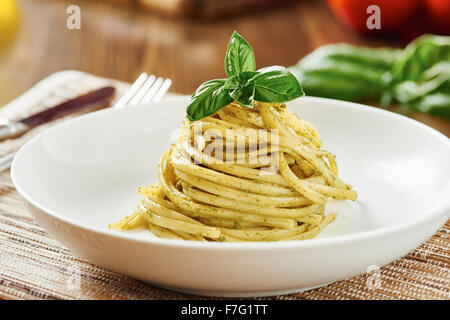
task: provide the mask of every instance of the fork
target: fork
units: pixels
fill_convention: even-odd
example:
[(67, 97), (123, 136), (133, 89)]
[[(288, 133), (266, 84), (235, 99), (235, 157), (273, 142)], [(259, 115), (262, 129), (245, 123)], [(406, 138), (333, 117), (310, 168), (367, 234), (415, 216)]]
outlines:
[(125, 106), (133, 106), (139, 104), (143, 104), (151, 102), (157, 102), (161, 100), (161, 99), (168, 90), (172, 83), (170, 79), (164, 79), (160, 77), (156, 78), (155, 74), (148, 76), (145, 72), (140, 74), (140, 75), (127, 91), (116, 103), (112, 108), (122, 108)]
[[(146, 72), (139, 74), (139, 76), (127, 91), (112, 107), (118, 109), (128, 106), (134, 106), (139, 104), (143, 104), (151, 102), (157, 102), (161, 100), (170, 87), (173, 82), (169, 79), (164, 79), (161, 77), (157, 78), (154, 74), (149, 76)], [(0, 157), (0, 173), (9, 168), (10, 168), (16, 152), (15, 151)]]

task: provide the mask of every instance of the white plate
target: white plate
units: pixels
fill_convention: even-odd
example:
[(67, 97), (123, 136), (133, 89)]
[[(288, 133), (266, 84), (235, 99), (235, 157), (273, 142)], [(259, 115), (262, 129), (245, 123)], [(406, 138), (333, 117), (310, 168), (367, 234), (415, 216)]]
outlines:
[(38, 222), (53, 236), (76, 253), (102, 266), (162, 287), (204, 295), (227, 296), (260, 296), (294, 292), (340, 280), (366, 272), (371, 265), (383, 266), (408, 253), (429, 238), (450, 216), (450, 143), (448, 138), (421, 123), (393, 113), (357, 104), (317, 98), (302, 98), (289, 103), (289, 107), (318, 128), (326, 149), (336, 154), (341, 177), (360, 192), (357, 202), (343, 201), (330, 204), (326, 210), (338, 209), (339, 218), (316, 239), (286, 242), (254, 243), (205, 243), (160, 239), (144, 230), (127, 232), (109, 231), (107, 225), (133, 212), (138, 202), (137, 187), (155, 182), (160, 154), (171, 145), (171, 135), (180, 126), (188, 100), (184, 97), (156, 104), (118, 110), (110, 109), (97, 112), (66, 122), (48, 130), (25, 144), (16, 156), (11, 171), (14, 184)]

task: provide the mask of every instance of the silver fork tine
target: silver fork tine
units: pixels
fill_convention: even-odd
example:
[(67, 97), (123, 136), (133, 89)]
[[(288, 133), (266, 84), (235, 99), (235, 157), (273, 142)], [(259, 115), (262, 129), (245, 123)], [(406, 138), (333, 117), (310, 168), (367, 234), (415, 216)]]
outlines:
[(153, 101), (156, 102), (160, 101), (162, 97), (163, 97), (170, 87), (172, 83), (173, 82), (169, 79), (165, 79), (159, 90), (155, 95), (153, 98)]
[(139, 90), (148, 77), (147, 72), (146, 74), (145, 72), (140, 74), (140, 75), (137, 79), (128, 90), (117, 102), (113, 107), (116, 108), (121, 108), (129, 102), (132, 98)]
[(158, 78), (150, 89), (143, 98), (141, 102), (144, 104), (149, 102), (152, 101), (154, 96), (158, 91), (163, 83), (163, 78), (159, 77)]
[(171, 86), (172, 82), (169, 78), (164, 80), (161, 76), (156, 79), (156, 76), (152, 75), (148, 76), (146, 73), (142, 73), (135, 82), (125, 94), (119, 101), (115, 107), (120, 108), (126, 105), (133, 106), (139, 104), (144, 104), (152, 101), (156, 102), (161, 100), (161, 99)]
[(139, 104), (145, 95), (154, 85), (155, 79), (156, 81), (156, 76), (152, 75), (148, 77), (148, 78), (143, 84), (139, 90), (130, 101), (128, 104), (128, 105), (133, 106)]

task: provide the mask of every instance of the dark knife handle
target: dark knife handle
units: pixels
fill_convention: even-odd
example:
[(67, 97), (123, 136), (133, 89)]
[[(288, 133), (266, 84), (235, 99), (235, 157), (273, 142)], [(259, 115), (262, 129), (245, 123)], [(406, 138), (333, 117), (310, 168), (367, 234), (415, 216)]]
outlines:
[(77, 112), (93, 111), (102, 107), (108, 106), (115, 93), (115, 87), (108, 86), (79, 96), (73, 99), (66, 101), (46, 110), (40, 112), (18, 121), (19, 122), (25, 125), (30, 129), (70, 114)]

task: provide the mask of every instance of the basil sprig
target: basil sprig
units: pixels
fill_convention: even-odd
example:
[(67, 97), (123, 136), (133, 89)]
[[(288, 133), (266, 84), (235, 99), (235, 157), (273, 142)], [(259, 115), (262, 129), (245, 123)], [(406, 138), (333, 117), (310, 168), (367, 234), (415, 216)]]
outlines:
[(425, 35), (419, 38), (408, 45), (400, 55), (393, 65), (392, 70), (393, 79), (391, 85), (390, 95), (397, 101), (411, 109), (450, 118), (450, 37), (442, 36)]
[(404, 50), (387, 48), (375, 49), (343, 44), (327, 45), (317, 49), (305, 57), (295, 66), (289, 68), (299, 79), (307, 95), (354, 101), (375, 101), (387, 106), (394, 103), (398, 103), (409, 109), (442, 116), (450, 118), (450, 36), (425, 35), (413, 41)]
[(213, 114), (230, 103), (234, 101), (245, 107), (252, 108), (255, 101), (270, 103), (281, 103), (289, 101), (305, 95), (296, 77), (285, 68), (280, 66), (275, 66), (263, 68), (255, 72), (256, 66), (253, 50), (247, 41), (235, 31), (231, 37), (228, 46), (225, 58), (225, 68), (228, 78), (211, 80), (204, 83), (195, 91), (191, 97), (191, 101), (187, 109), (187, 118), (191, 121), (195, 121)]

